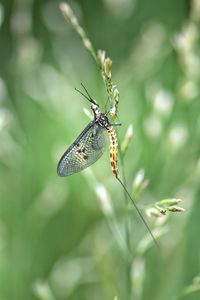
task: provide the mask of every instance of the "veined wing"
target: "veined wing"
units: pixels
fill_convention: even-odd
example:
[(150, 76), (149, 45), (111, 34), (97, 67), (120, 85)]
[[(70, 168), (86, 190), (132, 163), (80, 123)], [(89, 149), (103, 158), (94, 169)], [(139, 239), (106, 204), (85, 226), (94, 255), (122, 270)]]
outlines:
[(66, 151), (61, 158), (58, 164), (57, 171), (59, 176), (68, 176), (78, 172), (86, 168), (91, 165), (99, 159), (103, 153), (105, 149), (105, 144), (106, 142), (104, 132), (106, 130), (93, 120), (87, 126), (74, 142)]

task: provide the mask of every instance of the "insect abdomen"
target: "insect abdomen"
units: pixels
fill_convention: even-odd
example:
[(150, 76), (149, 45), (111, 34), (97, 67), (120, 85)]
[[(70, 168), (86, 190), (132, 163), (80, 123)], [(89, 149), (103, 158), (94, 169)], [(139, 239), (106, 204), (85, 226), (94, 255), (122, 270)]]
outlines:
[(111, 167), (114, 174), (117, 179), (119, 178), (118, 165), (118, 145), (117, 136), (115, 131), (113, 127), (112, 128), (111, 126), (107, 129), (110, 141), (110, 155)]

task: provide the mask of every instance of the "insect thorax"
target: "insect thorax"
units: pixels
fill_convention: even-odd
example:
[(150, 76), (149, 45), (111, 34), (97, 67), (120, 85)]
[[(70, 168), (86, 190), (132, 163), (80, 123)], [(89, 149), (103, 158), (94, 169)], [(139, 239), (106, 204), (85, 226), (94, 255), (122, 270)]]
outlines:
[(99, 105), (95, 103), (92, 103), (91, 108), (92, 109), (94, 113), (94, 117), (97, 124), (98, 124), (102, 127), (108, 129), (111, 124), (110, 123), (105, 113), (102, 113), (99, 108)]
[(107, 117), (104, 113), (100, 112), (95, 116), (95, 118), (96, 122), (102, 127), (106, 129), (108, 129), (111, 125)]

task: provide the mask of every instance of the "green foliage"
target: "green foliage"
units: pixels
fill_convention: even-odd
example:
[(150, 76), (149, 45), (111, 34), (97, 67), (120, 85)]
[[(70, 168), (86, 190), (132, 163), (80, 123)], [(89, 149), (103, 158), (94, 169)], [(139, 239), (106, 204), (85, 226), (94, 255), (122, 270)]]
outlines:
[[(0, 1), (0, 210), (0, 300), (25, 300), (104, 299), (171, 300), (180, 299), (199, 300), (200, 248), (199, 231), (200, 125), (199, 85), (200, 81), (200, 32), (199, 27), (200, 15), (199, 0), (192, 0), (188, 6), (184, 1), (71, 1), (72, 8), (86, 31), (75, 22), (75, 26), (85, 46), (99, 65), (105, 84), (94, 62), (82, 46), (71, 26), (67, 25), (60, 11), (58, 1)], [(111, 172), (108, 152), (94, 165), (86, 171), (67, 178), (57, 178), (56, 167), (59, 157), (84, 128), (88, 121), (83, 112), (87, 104), (73, 89), (82, 83), (86, 85), (93, 97), (104, 107), (107, 101), (113, 115), (118, 114), (119, 122), (123, 124), (118, 131), (121, 148), (122, 165), (120, 169), (126, 178), (129, 191), (134, 190), (138, 205), (143, 212), (147, 211), (146, 218), (161, 247), (160, 254), (153, 245), (151, 238), (130, 205), (125, 205), (124, 193)], [(90, 40), (97, 49), (105, 49), (112, 62), (105, 58), (103, 51), (96, 54)], [(179, 214), (173, 212), (183, 207), (185, 211)], [(126, 131), (130, 123), (134, 127)], [(117, 102), (118, 110), (114, 111)], [(117, 83), (118, 90), (113, 83)]]

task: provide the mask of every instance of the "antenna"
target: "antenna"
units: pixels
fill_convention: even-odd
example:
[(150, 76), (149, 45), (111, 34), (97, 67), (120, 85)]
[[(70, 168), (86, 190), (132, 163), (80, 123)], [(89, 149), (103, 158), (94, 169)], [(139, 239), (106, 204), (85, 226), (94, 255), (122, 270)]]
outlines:
[(82, 82), (81, 85), (84, 89), (90, 100), (90, 101), (94, 101), (90, 95), (87, 89), (86, 88), (83, 84)]
[(85, 98), (89, 101), (91, 102), (90, 98), (88, 97), (82, 92), (76, 88), (74, 89), (78, 92)]
[(78, 92), (90, 102), (98, 106), (98, 105), (95, 100), (91, 97), (88, 91), (85, 86), (81, 83), (81, 85), (84, 89), (87, 95), (86, 95), (81, 91), (76, 88), (74, 89)]

